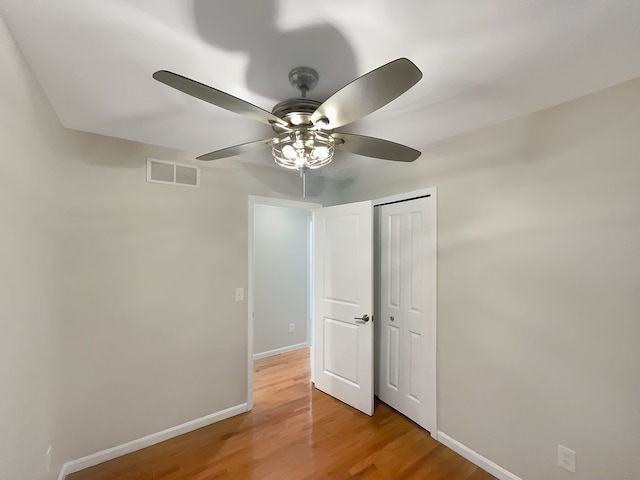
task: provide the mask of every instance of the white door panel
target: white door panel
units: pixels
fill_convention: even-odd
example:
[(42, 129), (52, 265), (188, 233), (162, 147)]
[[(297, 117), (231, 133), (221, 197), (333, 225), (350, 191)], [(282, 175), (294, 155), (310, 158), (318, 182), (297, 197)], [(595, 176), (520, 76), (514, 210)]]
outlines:
[(377, 212), (379, 229), (379, 294), (380, 313), (377, 318), (379, 336), (380, 372), (378, 378), (377, 391), (380, 399), (429, 430), (435, 422), (434, 413), (435, 395), (431, 386), (436, 380), (429, 375), (435, 375), (435, 365), (429, 365), (433, 358), (430, 354), (433, 316), (431, 292), (434, 288), (435, 276), (430, 273), (435, 269), (435, 240), (434, 219), (429, 217), (431, 198), (426, 198), (381, 206)]
[(403, 320), (400, 309), (401, 303), (400, 267), (401, 263), (401, 215), (388, 212), (380, 209), (384, 214), (379, 223), (379, 233), (381, 240), (380, 288), (381, 292), (381, 306), (378, 324), (383, 331), (379, 331), (380, 337), (380, 367), (378, 395), (380, 399), (398, 410), (402, 402), (400, 388), (404, 382), (401, 378), (405, 374), (400, 370), (404, 362), (402, 358), (401, 338), (402, 332), (401, 328)]
[(360, 410), (369, 415), (373, 415), (373, 322), (359, 323), (354, 317), (373, 316), (373, 294), (373, 227), (371, 202), (361, 202), (353, 204), (341, 205), (314, 210), (314, 357), (313, 378), (317, 388)]

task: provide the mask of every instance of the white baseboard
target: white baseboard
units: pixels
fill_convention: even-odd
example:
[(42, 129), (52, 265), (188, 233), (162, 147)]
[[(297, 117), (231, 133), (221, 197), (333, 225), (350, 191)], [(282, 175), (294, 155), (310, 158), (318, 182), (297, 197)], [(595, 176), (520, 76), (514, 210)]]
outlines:
[(253, 360), (256, 360), (280, 354), (307, 347), (310, 345), (306, 342), (297, 344), (276, 349), (259, 353), (253, 354)]
[(111, 448), (74, 460), (64, 463), (57, 480), (64, 480), (66, 476), (84, 469), (147, 447), (169, 439), (192, 431), (237, 415), (247, 411), (247, 404), (245, 403), (225, 409), (185, 423)]
[(436, 440), (448, 447), (460, 455), (486, 471), (501, 480), (522, 480), (521, 478), (501, 467), (468, 447), (442, 432), (438, 430)]

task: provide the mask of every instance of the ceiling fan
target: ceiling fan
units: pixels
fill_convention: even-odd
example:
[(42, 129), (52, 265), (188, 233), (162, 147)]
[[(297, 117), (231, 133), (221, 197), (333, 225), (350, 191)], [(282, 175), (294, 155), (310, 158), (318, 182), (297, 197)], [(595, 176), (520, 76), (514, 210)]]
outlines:
[(300, 91), (301, 97), (279, 102), (270, 112), (222, 91), (169, 71), (161, 70), (154, 73), (153, 78), (160, 82), (192, 96), (227, 110), (270, 125), (275, 133), (272, 137), (229, 147), (196, 157), (206, 161), (229, 157), (270, 146), (275, 162), (286, 168), (299, 170), (303, 176), (306, 170), (318, 168), (331, 162), (335, 150), (380, 159), (412, 163), (422, 153), (407, 146), (377, 138), (334, 131), (338, 128), (353, 122), (379, 109), (404, 93), (422, 78), (422, 72), (407, 58), (399, 58), (359, 77), (339, 90), (322, 103), (305, 96), (316, 87), (318, 80), (317, 71), (307, 67), (294, 68), (289, 75), (290, 84)]

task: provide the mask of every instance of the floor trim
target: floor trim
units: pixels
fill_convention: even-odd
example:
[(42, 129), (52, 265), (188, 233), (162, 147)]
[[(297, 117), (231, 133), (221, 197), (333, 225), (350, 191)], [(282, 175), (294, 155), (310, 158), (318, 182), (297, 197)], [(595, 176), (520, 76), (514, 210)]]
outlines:
[(284, 353), (288, 352), (307, 347), (310, 345), (306, 342), (297, 344), (276, 349), (259, 353), (253, 354), (253, 360), (257, 360)]
[(206, 426), (218, 422), (247, 411), (247, 404), (243, 403), (205, 416), (129, 442), (74, 460), (64, 463), (57, 480), (64, 480), (66, 476), (84, 469), (147, 447)]
[(510, 472), (461, 443), (441, 431), (438, 431), (436, 439), (441, 443), (468, 460), (486, 471), (501, 480), (522, 480), (521, 478)]

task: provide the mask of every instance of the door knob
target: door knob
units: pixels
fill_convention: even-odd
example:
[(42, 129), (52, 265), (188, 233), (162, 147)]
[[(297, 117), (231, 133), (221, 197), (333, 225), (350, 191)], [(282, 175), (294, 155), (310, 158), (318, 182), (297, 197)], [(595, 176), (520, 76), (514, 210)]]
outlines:
[(366, 314), (365, 314), (361, 317), (354, 317), (355, 320), (357, 320), (356, 324), (364, 324), (369, 321), (369, 316)]

